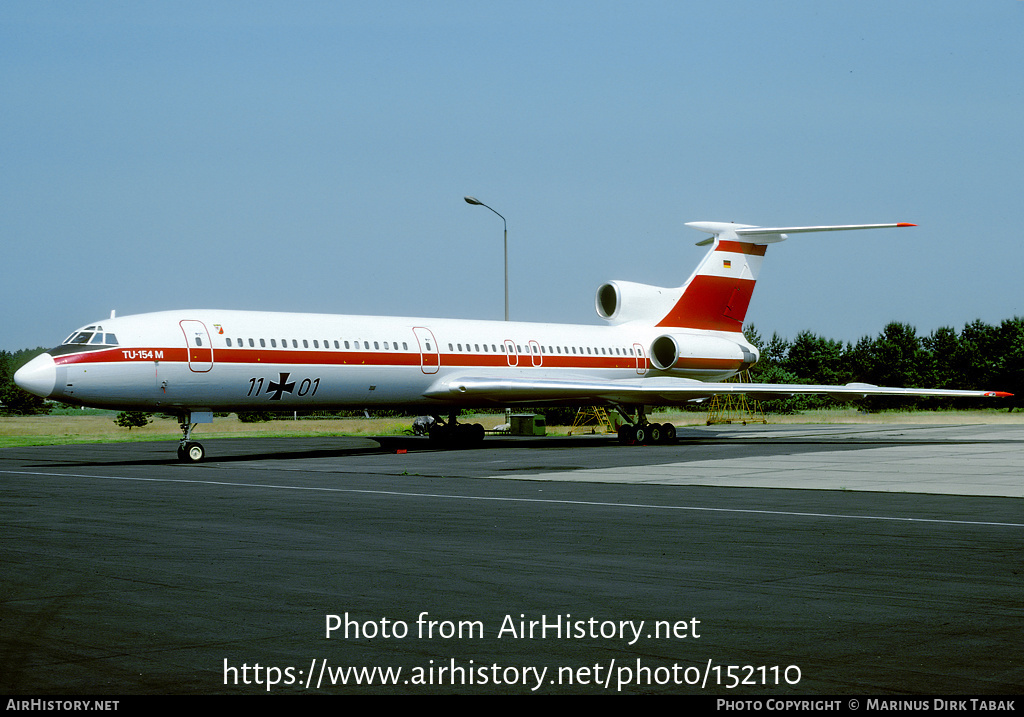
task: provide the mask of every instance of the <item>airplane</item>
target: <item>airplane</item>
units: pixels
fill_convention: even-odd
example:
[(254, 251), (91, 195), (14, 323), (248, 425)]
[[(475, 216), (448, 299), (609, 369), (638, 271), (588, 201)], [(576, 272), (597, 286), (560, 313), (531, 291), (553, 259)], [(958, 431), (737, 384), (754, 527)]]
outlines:
[(712, 236), (697, 244), (711, 247), (689, 279), (677, 289), (613, 280), (598, 287), (595, 310), (607, 325), (577, 325), (501, 321), (261, 312), (230, 310), (185, 310), (116, 316), (74, 330), (62, 344), (34, 358), (14, 374), (16, 385), (36, 395), (74, 405), (179, 415), (183, 433), (177, 452), (180, 461), (193, 464), (206, 458), (205, 448), (191, 436), (198, 424), (212, 423), (214, 412), (368, 409), (390, 407), (416, 408), (435, 417), (431, 438), (461, 445), (482, 440), (484, 428), (456, 422), (460, 409), (522, 405), (601, 405), (613, 407), (627, 420), (618, 431), (621, 443), (672, 443), (676, 437), (675, 426), (648, 422), (644, 406), (679, 404), (731, 393), (766, 399), (810, 393), (849, 398), (876, 396), (1007, 397), (1006, 392), (882, 387), (861, 383), (830, 385), (737, 383), (726, 381), (757, 363), (760, 352), (743, 335), (742, 326), (767, 247), (797, 233), (913, 227), (910, 223), (826, 226), (770, 227), (718, 222), (691, 222), (686, 225)]

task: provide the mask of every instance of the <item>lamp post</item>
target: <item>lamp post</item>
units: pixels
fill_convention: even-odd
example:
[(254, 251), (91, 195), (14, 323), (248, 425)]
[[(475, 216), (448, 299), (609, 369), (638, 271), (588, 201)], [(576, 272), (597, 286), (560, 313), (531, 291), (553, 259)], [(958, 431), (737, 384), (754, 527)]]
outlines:
[(505, 321), (509, 321), (509, 293), (508, 270), (507, 226), (507, 222), (502, 215), (492, 208), (475, 198), (470, 196), (463, 197), (468, 204), (482, 206), (490, 210), (502, 219), (504, 226), (504, 261)]

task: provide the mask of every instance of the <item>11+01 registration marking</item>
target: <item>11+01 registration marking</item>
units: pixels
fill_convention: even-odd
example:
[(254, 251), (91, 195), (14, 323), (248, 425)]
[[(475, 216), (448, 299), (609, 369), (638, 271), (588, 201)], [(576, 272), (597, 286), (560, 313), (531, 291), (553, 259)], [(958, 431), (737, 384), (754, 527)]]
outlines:
[(296, 381), (289, 381), (290, 372), (281, 372), (278, 380), (267, 379), (263, 377), (254, 377), (249, 379), (249, 386), (247, 397), (259, 396), (265, 393), (272, 394), (269, 400), (281, 400), (284, 393), (294, 394), (300, 396), (315, 396), (319, 386), (321, 378), (305, 378), (296, 386)]

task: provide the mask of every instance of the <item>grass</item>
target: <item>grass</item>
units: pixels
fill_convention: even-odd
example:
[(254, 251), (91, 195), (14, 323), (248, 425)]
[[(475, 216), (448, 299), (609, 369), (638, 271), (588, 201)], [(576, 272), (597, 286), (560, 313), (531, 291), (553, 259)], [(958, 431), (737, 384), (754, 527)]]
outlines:
[[(55, 414), (44, 416), (0, 417), (0, 447), (86, 443), (111, 443), (141, 441), (178, 441), (181, 435), (176, 420), (157, 416), (148, 426), (129, 430), (116, 426), (113, 421), (116, 412), (67, 409)], [(196, 439), (252, 436), (257, 437), (363, 436), (401, 435), (411, 429), (412, 418), (368, 418), (278, 420), (265, 423), (243, 423), (233, 414), (224, 418), (215, 418), (214, 423), (200, 425), (196, 432)], [(864, 415), (853, 408), (801, 412), (793, 415), (767, 415), (769, 424), (858, 424), (879, 425), (1008, 424), (1024, 425), (1024, 412), (989, 409), (958, 411), (886, 411)], [(678, 426), (698, 426), (706, 424), (706, 413), (680, 411), (649, 414), (651, 422), (670, 422)], [(505, 422), (503, 414), (480, 414), (460, 418), (464, 423), (481, 423), (487, 430)], [(547, 426), (548, 435), (566, 435), (570, 428), (562, 426)], [(577, 434), (591, 431), (585, 428), (575, 430)]]

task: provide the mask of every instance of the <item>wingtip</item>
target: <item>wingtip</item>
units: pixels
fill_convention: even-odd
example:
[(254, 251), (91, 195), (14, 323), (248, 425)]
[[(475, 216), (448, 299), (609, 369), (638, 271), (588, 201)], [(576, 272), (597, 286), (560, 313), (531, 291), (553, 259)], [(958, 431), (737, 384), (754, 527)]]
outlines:
[(897, 223), (896, 227), (915, 227), (918, 225), (911, 223)]
[(987, 396), (1000, 398), (1004, 398), (1013, 397), (1014, 395), (1013, 393), (998, 391), (992, 391), (985, 394)]

